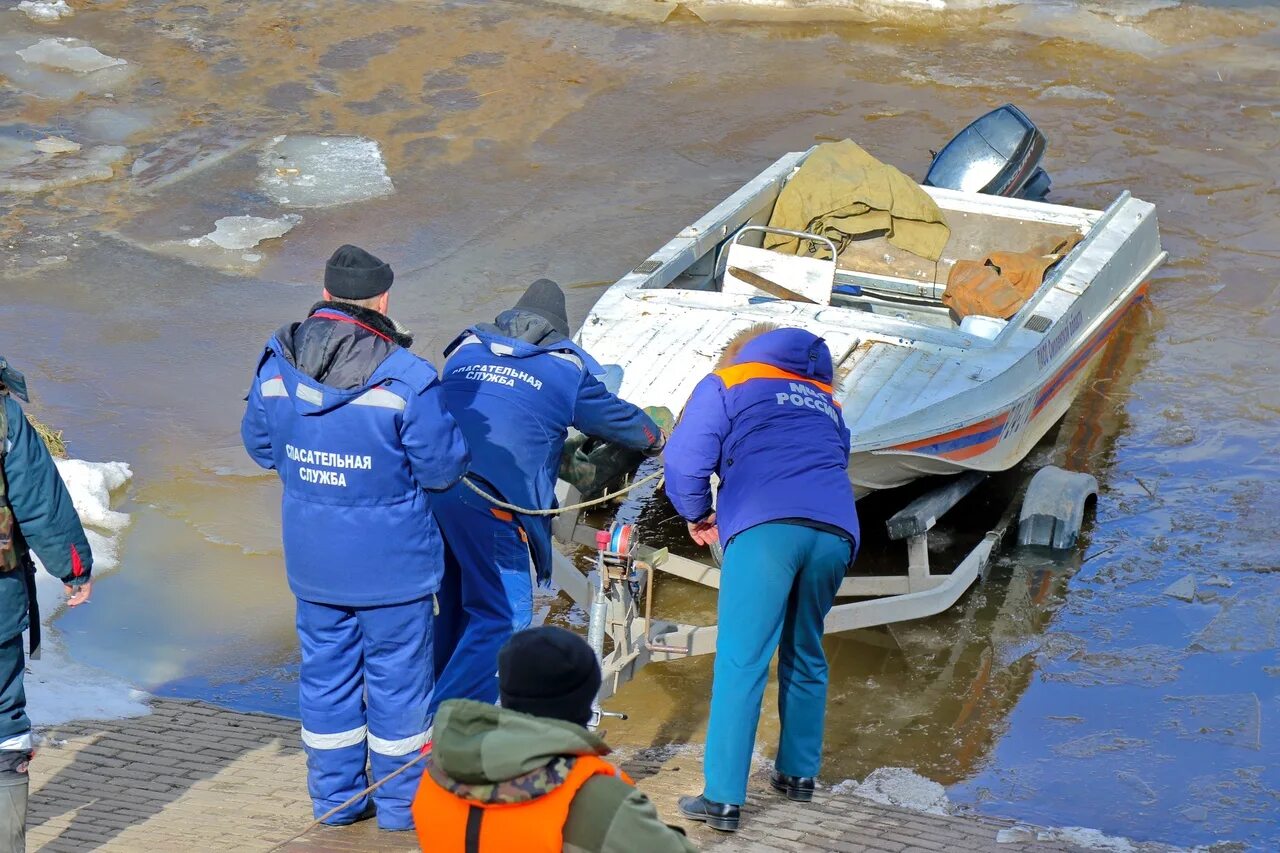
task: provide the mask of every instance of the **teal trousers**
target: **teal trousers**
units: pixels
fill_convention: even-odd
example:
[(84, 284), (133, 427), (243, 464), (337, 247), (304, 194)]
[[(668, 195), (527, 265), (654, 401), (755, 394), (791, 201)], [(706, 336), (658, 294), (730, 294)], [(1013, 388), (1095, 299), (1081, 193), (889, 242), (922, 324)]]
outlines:
[(718, 603), (718, 633), (704, 771), (706, 798), (717, 803), (743, 804), (763, 695), (773, 654), (778, 651), (779, 706), (781, 734), (775, 765), (778, 771), (793, 776), (816, 776), (821, 762), (828, 670), (822, 645), (823, 623), (853, 555), (853, 544), (840, 535), (792, 523), (773, 522), (752, 527), (734, 537), (725, 553)]

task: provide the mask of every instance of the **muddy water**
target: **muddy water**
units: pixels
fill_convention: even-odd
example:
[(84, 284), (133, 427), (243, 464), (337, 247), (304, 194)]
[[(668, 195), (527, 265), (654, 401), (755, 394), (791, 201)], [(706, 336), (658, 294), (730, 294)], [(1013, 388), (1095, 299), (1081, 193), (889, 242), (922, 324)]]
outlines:
[[(398, 269), (393, 312), (417, 332), (417, 350), (431, 358), (461, 325), (493, 314), (540, 274), (564, 281), (579, 319), (604, 286), (783, 152), (846, 135), (917, 176), (934, 148), (976, 113), (1009, 100), (1021, 104), (1049, 135), (1055, 201), (1101, 208), (1122, 188), (1157, 203), (1170, 263), (1153, 280), (1149, 307), (1123, 329), (1087, 394), (1035, 457), (1093, 471), (1104, 487), (1084, 549), (1064, 560), (1015, 553), (953, 611), (924, 623), (828, 638), (833, 680), (825, 780), (860, 778), (878, 766), (905, 766), (946, 785), (953, 802), (983, 811), (1189, 844), (1230, 838), (1260, 849), (1280, 846), (1280, 699), (1277, 433), (1280, 314), (1280, 152), (1280, 18), (1266, 4), (1125, 4), (1122, 20), (1057, 3), (831, 24), (705, 23), (682, 11), (662, 25), (538, 5), (482, 3), (280, 3), (82, 3), (74, 19), (45, 26), (2, 11), (5, 50), (51, 34), (77, 36), (131, 63), (129, 73), (89, 92), (44, 88), (9, 71), (0, 92), (4, 128), (127, 147), (114, 179), (34, 196), (0, 196), (0, 351), (29, 373), (41, 415), (68, 431), (76, 456), (131, 461), (137, 475), (124, 507), (135, 514), (119, 572), (103, 581), (93, 604), (57, 621), (74, 655), (158, 691), (289, 713), (297, 656), (278, 543), (277, 484), (251, 470), (236, 450), (240, 399), (262, 340), (311, 304), (324, 256), (340, 241), (372, 246)], [(255, 184), (261, 147), (281, 133), (361, 134), (379, 141), (397, 192), (359, 205), (305, 210), (295, 230), (244, 257), (175, 259), (165, 245), (209, 232), (219, 216), (281, 212)], [(652, 668), (613, 701), (633, 719), (611, 725), (610, 739), (639, 745), (701, 740), (710, 670), (707, 658)], [(178, 136), (223, 149), (226, 158), (182, 180), (143, 192), (127, 178), (129, 161)], [(989, 521), (1015, 476), (974, 497), (936, 556), (945, 560)], [(713, 620), (713, 599), (673, 579), (658, 589), (659, 608), (692, 622)], [(1188, 573), (1198, 580), (1192, 603), (1161, 594)], [(765, 703), (760, 750), (767, 755), (776, 737), (776, 716)], [(862, 508), (869, 528), (894, 507), (892, 499)], [(661, 529), (671, 510), (653, 505), (641, 517)], [(561, 603), (546, 602), (555, 619), (581, 620)]]

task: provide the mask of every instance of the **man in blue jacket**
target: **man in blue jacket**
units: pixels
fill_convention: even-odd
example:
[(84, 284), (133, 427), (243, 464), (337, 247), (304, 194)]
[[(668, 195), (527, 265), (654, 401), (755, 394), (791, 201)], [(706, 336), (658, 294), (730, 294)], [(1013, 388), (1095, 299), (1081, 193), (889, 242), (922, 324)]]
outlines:
[(24, 850), (28, 787), (28, 766), (34, 748), (23, 683), (25, 660), (22, 645), (22, 631), (30, 627), (33, 657), (39, 646), (39, 621), (36, 609), (35, 568), (29, 555), (32, 548), (50, 573), (64, 582), (71, 608), (88, 601), (91, 592), (92, 555), (86, 534), (48, 449), (25, 416), (15, 397), (28, 400), (24, 376), (0, 358), (0, 462), (4, 474), (0, 478), (0, 850)]
[[(447, 407), (460, 426), (474, 455), (470, 478), (491, 495), (521, 508), (546, 509), (556, 506), (555, 488), (562, 450), (571, 425), (586, 434), (655, 456), (664, 443), (660, 429), (642, 410), (610, 393), (598, 378), (604, 370), (570, 339), (564, 294), (556, 283), (542, 278), (531, 285), (515, 307), (499, 314), (494, 322), (470, 327), (446, 348), (442, 380)], [(497, 652), (514, 632), (528, 627), (533, 617), (530, 560), (540, 582), (550, 578), (552, 557), (551, 517), (512, 514), (459, 485), (440, 497), (435, 509), (448, 546), (446, 576), (440, 595), (436, 703), (453, 697), (493, 702), (498, 699)]]
[[(827, 666), (821, 642), (824, 619), (857, 550), (859, 530), (853, 492), (847, 475), (850, 435), (833, 394), (832, 358), (824, 340), (802, 329), (756, 327), (732, 342), (718, 369), (698, 383), (665, 450), (666, 491), (697, 542), (706, 546), (719, 539), (725, 550), (718, 604), (718, 631), (702, 795), (682, 797), (678, 805), (685, 816), (728, 832), (738, 828), (764, 689), (772, 656), (780, 647), (778, 671), (781, 736), (771, 781), (774, 788), (794, 801), (809, 801), (820, 763), (826, 700)], [(710, 475), (719, 476), (718, 506), (713, 508)]]
[[(455, 485), (468, 468), (469, 452), (456, 423), (444, 408), (441, 388), (432, 365), (408, 351), (412, 340), (385, 315), (394, 274), (388, 265), (358, 247), (342, 246), (326, 267), (324, 298), (303, 322), (283, 327), (269, 340), (254, 377), (242, 426), (244, 446), (259, 465), (277, 471), (283, 483), (282, 521), (286, 572), (297, 601), (297, 626), (301, 649), (299, 703), (313, 809), (318, 818), (367, 787), (366, 759), (375, 778), (382, 779), (415, 757), (426, 742), (432, 686), (432, 599), (443, 572), (443, 542), (432, 512), (436, 493)], [(404, 773), (374, 793), (378, 826), (390, 830), (411, 830), (410, 806), (417, 785), (414, 773)], [(363, 796), (328, 819), (331, 824), (349, 823), (368, 815)]]

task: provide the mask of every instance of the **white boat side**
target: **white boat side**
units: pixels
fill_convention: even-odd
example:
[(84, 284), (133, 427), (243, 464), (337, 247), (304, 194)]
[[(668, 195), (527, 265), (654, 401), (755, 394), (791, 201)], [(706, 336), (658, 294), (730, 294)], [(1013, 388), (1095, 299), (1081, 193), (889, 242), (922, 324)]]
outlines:
[[(679, 413), (695, 386), (714, 366), (726, 343), (740, 330), (760, 322), (803, 327), (826, 338), (836, 364), (836, 392), (853, 435), (850, 474), (859, 494), (901, 485), (921, 476), (968, 470), (999, 471), (1015, 466), (1066, 411), (1121, 320), (1145, 295), (1148, 276), (1163, 260), (1154, 206), (1123, 192), (1104, 212), (926, 187), (948, 219), (971, 216), (1011, 227), (1052, 227), (1084, 234), (1082, 241), (1051, 271), (1035, 294), (993, 338), (972, 334), (951, 323), (931, 284), (858, 269), (840, 269), (835, 278), (843, 293), (828, 305), (776, 300), (718, 291), (720, 249), (742, 226), (766, 224), (779, 191), (809, 152), (793, 152), (783, 157), (616, 282), (602, 296), (584, 323), (577, 340), (602, 363), (622, 367), (621, 396), (640, 405), (663, 405)], [(867, 296), (861, 287), (878, 294), (883, 287), (902, 295), (902, 303)]]

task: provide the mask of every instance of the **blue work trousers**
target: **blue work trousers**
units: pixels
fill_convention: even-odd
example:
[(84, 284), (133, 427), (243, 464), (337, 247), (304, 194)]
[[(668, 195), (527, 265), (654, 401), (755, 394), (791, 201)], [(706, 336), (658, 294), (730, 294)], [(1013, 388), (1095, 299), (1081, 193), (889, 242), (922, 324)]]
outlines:
[(446, 546), (445, 572), (437, 598), (439, 609), (435, 647), (436, 688), (432, 711), (444, 700), (462, 698), (492, 703), (498, 700), (497, 653), (514, 632), (527, 628), (532, 620), (533, 585), (529, 550), (523, 529), (510, 513), (499, 509), (461, 484), (433, 499), (433, 511), (444, 535)]
[[(369, 785), (365, 762), (375, 780), (382, 779), (416, 757), (425, 743), (432, 686), (432, 601), (429, 597), (402, 604), (353, 608), (297, 600), (297, 626), (301, 649), (299, 704), (308, 769), (308, 785), (316, 818), (342, 803)], [(411, 803), (416, 791), (419, 773), (405, 772), (373, 793), (379, 827), (390, 830), (412, 830)], [(368, 806), (368, 798), (363, 796), (326, 820), (330, 825), (356, 821)]]
[(29, 733), (32, 727), (26, 712), (26, 699), (24, 685), (25, 659), (23, 643), (23, 635), (19, 633), (0, 644), (0, 742)]
[(718, 631), (704, 769), (706, 798), (717, 803), (743, 804), (764, 690), (772, 657), (778, 650), (779, 708), (782, 732), (775, 764), (779, 772), (800, 777), (816, 776), (820, 765), (826, 704), (828, 668), (822, 645), (823, 623), (853, 555), (851, 541), (836, 534), (798, 524), (776, 522), (754, 526), (734, 537), (725, 553), (718, 603)]

